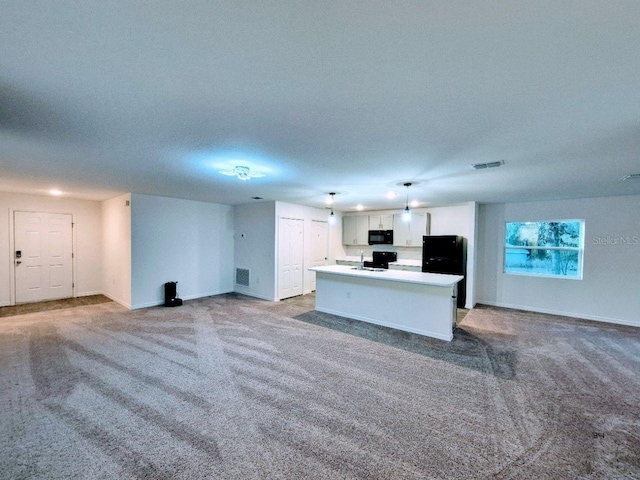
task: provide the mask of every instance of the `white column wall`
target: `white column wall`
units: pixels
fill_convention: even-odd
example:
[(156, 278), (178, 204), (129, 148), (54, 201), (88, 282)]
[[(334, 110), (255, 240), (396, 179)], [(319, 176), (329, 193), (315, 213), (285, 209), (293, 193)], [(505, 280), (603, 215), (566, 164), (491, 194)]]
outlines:
[(177, 289), (179, 297), (185, 300), (224, 293), (233, 292), (234, 234), (233, 206), (147, 195), (131, 194), (131, 248), (132, 286), (131, 291), (132, 309), (164, 304), (164, 282), (178, 281)]
[(126, 203), (131, 201), (131, 194), (128, 193), (102, 202), (102, 290), (103, 294), (127, 308), (131, 308), (131, 207)]
[(272, 301), (276, 300), (276, 273), (275, 269), (276, 247), (275, 239), (276, 233), (275, 202), (258, 202), (249, 204), (239, 205), (234, 207), (235, 232), (234, 237), (234, 273), (236, 268), (250, 269), (250, 281), (249, 287), (236, 285), (234, 276), (234, 291), (251, 296)]

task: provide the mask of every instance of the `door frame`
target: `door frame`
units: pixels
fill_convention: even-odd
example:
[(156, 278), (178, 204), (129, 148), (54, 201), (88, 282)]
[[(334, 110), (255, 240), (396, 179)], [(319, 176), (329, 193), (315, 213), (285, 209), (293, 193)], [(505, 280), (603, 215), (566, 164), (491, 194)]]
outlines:
[[(323, 220), (312, 218), (309, 224), (309, 233), (310, 237), (309, 246), (309, 261), (313, 267), (313, 244), (314, 222), (324, 224), (326, 225), (326, 241), (325, 248), (326, 256), (324, 262), (325, 265), (328, 265), (330, 252), (330, 245), (331, 225), (328, 220)], [(309, 285), (306, 285), (306, 281), (305, 282), (305, 287), (304, 294), (310, 293), (316, 290), (315, 272), (308, 272), (313, 274), (314, 281), (309, 280)], [(305, 280), (306, 280), (307, 276), (305, 274)], [(313, 286), (315, 288), (310, 288)]]
[(275, 253), (274, 257), (275, 259), (275, 286), (274, 297), (276, 301), (280, 301), (280, 253), (280, 220), (288, 220), (301, 221), (303, 229), (302, 242), (302, 257), (301, 261), (302, 279), (302, 294), (305, 294), (305, 273), (306, 263), (305, 246), (307, 243), (306, 238), (306, 233), (307, 227), (305, 219), (294, 216), (282, 215), (278, 215), (277, 217), (275, 232), (276, 230)]
[(60, 211), (53, 211), (44, 209), (40, 210), (31, 209), (9, 208), (9, 264), (10, 306), (16, 306), (16, 291), (15, 268), (15, 221), (14, 212), (40, 213), (57, 214), (71, 215), (72, 227), (72, 257), (71, 261), (72, 281), (72, 298), (77, 297), (77, 290), (75, 286), (75, 280), (77, 277), (76, 255), (77, 247), (77, 238), (75, 225), (77, 216), (76, 212)]

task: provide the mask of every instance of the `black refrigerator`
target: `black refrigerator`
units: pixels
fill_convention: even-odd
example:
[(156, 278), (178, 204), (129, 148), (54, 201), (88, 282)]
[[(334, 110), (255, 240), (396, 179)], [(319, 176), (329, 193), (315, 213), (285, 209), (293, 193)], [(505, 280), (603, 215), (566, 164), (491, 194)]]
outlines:
[(422, 272), (460, 275), (465, 276), (465, 279), (458, 283), (458, 293), (457, 304), (458, 308), (464, 308), (466, 297), (466, 248), (465, 240), (462, 236), (448, 235), (442, 235), (440, 236), (423, 236), (422, 267)]

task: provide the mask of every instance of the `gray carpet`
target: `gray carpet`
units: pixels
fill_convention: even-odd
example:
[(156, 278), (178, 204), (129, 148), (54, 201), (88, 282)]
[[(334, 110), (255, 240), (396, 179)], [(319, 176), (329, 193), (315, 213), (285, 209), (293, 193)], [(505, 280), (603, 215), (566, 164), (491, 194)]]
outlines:
[(0, 319), (0, 479), (61, 478), (236, 479), (366, 479), (508, 479), (618, 479), (640, 478), (640, 333), (639, 329), (484, 307), (471, 310), (459, 325), (454, 341), (447, 343), (313, 311), (313, 297), (302, 297), (275, 304), (232, 294), (191, 301), (175, 309), (154, 308), (130, 312), (112, 302)]

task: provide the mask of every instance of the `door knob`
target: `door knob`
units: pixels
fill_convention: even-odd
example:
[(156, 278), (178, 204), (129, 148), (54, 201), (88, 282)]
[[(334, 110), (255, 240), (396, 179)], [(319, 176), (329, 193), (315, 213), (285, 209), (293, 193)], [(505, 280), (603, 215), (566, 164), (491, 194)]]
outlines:
[(15, 263), (17, 264), (15, 265), (20, 265), (22, 263), (21, 260), (17, 260)]

